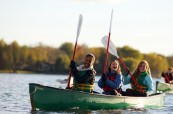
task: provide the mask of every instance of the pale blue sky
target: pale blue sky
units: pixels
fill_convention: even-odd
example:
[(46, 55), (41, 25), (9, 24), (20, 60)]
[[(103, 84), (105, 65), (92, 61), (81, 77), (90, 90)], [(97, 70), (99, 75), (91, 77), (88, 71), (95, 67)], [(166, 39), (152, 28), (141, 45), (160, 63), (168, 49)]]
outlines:
[(90, 47), (102, 46), (101, 39), (103, 36), (108, 35), (109, 31), (110, 18), (112, 9), (114, 9), (112, 26), (111, 39), (117, 47), (121, 47), (125, 45), (128, 45), (138, 50), (142, 53), (149, 53), (154, 52), (168, 56), (169, 55), (173, 55), (173, 50), (172, 46), (173, 40), (173, 0), (0, 0), (0, 39), (3, 38), (5, 42), (10, 43), (15, 40), (21, 45), (25, 45), (32, 46), (37, 45), (40, 41), (44, 44), (49, 45), (55, 47), (59, 47), (62, 43), (66, 42), (70, 42), (75, 43), (79, 14), (83, 14), (83, 22), (80, 35), (78, 40), (78, 44), (84, 44), (84, 43)]

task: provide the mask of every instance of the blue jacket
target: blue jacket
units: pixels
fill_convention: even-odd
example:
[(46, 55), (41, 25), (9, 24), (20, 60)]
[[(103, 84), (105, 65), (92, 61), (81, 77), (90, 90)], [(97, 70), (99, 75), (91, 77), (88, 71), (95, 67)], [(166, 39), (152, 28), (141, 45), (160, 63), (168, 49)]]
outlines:
[[(123, 76), (121, 74), (117, 74), (115, 80), (113, 81), (107, 79), (106, 81), (106, 85), (116, 90), (122, 86), (123, 84)], [(105, 86), (103, 82), (102, 81), (102, 77), (101, 77), (98, 82), (98, 86), (103, 89), (104, 85)], [(114, 73), (111, 74), (111, 73), (107, 76), (112, 75), (114, 75)], [(106, 94), (105, 92), (104, 94)]]

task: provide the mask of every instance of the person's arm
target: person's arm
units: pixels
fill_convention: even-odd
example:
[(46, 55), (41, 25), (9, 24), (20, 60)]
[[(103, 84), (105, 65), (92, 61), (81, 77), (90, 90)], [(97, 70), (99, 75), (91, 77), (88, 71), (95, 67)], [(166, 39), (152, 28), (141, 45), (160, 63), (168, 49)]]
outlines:
[(104, 87), (106, 84), (106, 79), (107, 81), (106, 77), (107, 78), (105, 73), (104, 72), (98, 82), (98, 86), (101, 88), (105, 88)]
[(77, 70), (75, 61), (71, 60), (70, 66), (72, 73), (72, 74), (74, 78), (77, 82), (78, 84), (79, 80), (80, 75), (78, 70)]
[(131, 76), (129, 75), (125, 76), (122, 77), (124, 78), (123, 83), (124, 85), (129, 84), (130, 84), (131, 78)]
[(154, 89), (152, 78), (150, 75), (147, 75), (145, 79), (145, 80), (147, 84), (148, 89), (147, 92), (147, 96), (153, 93)]
[(98, 86), (101, 88), (105, 87), (104, 86), (104, 84), (102, 80), (102, 78), (101, 76), (98, 82)]
[(107, 86), (111, 87), (115, 89), (118, 89), (122, 84), (122, 80), (123, 82), (122, 78), (123, 77), (119, 74), (118, 73), (114, 81), (108, 80), (106, 80), (106, 82)]

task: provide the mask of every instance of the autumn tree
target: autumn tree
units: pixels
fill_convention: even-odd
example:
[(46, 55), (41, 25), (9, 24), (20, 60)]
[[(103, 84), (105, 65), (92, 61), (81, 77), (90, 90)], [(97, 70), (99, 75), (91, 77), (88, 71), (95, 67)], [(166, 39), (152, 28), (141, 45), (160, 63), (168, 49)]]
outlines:
[(6, 62), (4, 59), (4, 53), (6, 45), (6, 44), (2, 38), (0, 41), (0, 56), (1, 54), (0, 59), (0, 69), (4, 69), (4, 66)]
[(62, 54), (58, 56), (55, 64), (56, 72), (57, 73), (68, 73), (69, 69), (69, 66), (70, 60), (67, 54)]
[(66, 42), (67, 43), (63, 43), (59, 48), (60, 50), (65, 52), (68, 56), (70, 58), (72, 58), (74, 45), (72, 43)]
[(168, 64), (170, 67), (173, 67), (173, 54), (172, 56), (168, 56), (167, 58)]
[(128, 46), (125, 46), (123, 47), (118, 50), (119, 54), (120, 57), (123, 58), (130, 58), (130, 57), (135, 59), (138, 60), (142, 60), (143, 56), (139, 51)]
[(95, 47), (97, 48), (90, 48), (91, 53), (95, 55), (96, 60), (95, 61), (94, 67), (97, 73), (98, 74), (99, 74), (103, 73), (105, 58), (105, 48), (99, 47)]
[[(139, 61), (134, 58), (131, 57), (127, 58), (129, 57), (125, 58), (122, 59), (125, 65), (127, 66), (131, 73), (133, 73), (137, 66), (139, 62)], [(127, 73), (126, 72), (123, 67), (124, 66), (121, 66), (123, 73)]]
[(161, 72), (167, 70), (168, 68), (168, 64), (167, 60), (164, 56), (154, 53), (150, 53), (148, 54), (144, 54), (144, 59), (147, 60), (150, 66), (151, 71), (153, 75), (153, 76), (160, 77)]

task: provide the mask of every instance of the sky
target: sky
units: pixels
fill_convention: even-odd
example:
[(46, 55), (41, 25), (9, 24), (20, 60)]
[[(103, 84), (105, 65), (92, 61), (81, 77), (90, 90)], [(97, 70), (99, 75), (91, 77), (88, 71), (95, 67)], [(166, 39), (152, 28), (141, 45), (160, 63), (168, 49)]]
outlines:
[(126, 45), (138, 50), (142, 53), (156, 53), (161, 54), (167, 56), (173, 55), (173, 6), (173, 0), (0, 0), (0, 39), (3, 39), (6, 43), (10, 43), (16, 41), (21, 45), (35, 46), (41, 43), (50, 46), (54, 47), (58, 47), (66, 42), (70, 42), (75, 44), (78, 24), (78, 20), (80, 13), (83, 17), (83, 21), (80, 33), (78, 40), (78, 44), (85, 44), (91, 47), (103, 47), (101, 41), (102, 37), (109, 34), (110, 20), (111, 16), (111, 12), (113, 9), (113, 17), (112, 21), (111, 34), (110, 38), (116, 47), (122, 47)]

